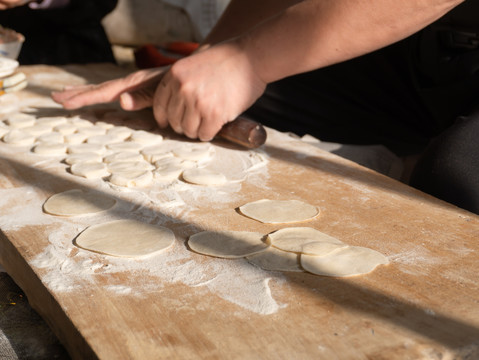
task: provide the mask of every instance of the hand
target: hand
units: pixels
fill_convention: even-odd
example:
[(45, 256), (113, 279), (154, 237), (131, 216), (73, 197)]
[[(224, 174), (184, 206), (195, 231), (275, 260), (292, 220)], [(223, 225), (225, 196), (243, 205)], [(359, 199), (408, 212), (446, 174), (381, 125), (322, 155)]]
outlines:
[(265, 90), (266, 84), (256, 75), (248, 58), (238, 45), (232, 41), (217, 45), (176, 62), (163, 77), (155, 93), (153, 108), (156, 120), (161, 127), (165, 127), (169, 124), (177, 133), (181, 133), (191, 138), (198, 138), (204, 141), (210, 141), (222, 127), (226, 123), (233, 120), (245, 110), (250, 107)]
[(123, 109), (128, 110), (139, 110), (147, 107), (152, 106), (154, 93), (158, 84), (165, 72), (166, 68), (157, 68), (137, 71), (123, 78), (108, 81), (95, 85), (83, 85), (67, 87), (61, 92), (54, 92), (51, 94), (54, 101), (62, 105), (67, 109), (76, 109), (85, 106), (102, 103), (114, 102), (119, 100)]
[(19, 6), (21, 6), (33, 0), (0, 0), (0, 10), (4, 10), (12, 8)]

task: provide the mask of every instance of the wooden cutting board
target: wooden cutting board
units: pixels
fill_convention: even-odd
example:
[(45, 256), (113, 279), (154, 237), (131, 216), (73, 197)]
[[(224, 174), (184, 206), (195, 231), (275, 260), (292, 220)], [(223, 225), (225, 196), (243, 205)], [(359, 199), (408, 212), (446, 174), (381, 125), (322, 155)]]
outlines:
[[(41, 161), (0, 142), (0, 262), (28, 296), (29, 302), (46, 320), (74, 359), (138, 359), (417, 359), (479, 358), (479, 289), (477, 271), (479, 260), (479, 217), (423, 194), (400, 183), (286, 135), (268, 129), (268, 142), (259, 151), (268, 158), (267, 166), (229, 192), (199, 193), (181, 204), (173, 192), (147, 198), (136, 192), (117, 192), (122, 205), (116, 212), (77, 219), (53, 217), (42, 213), (41, 206), (50, 195), (67, 189), (90, 186), (70, 174), (56, 172), (48, 161)], [(321, 277), (306, 273), (264, 272), (243, 260), (216, 259), (193, 253), (184, 245), (188, 236), (202, 230), (247, 230), (268, 233), (285, 226), (263, 224), (241, 216), (236, 209), (244, 203), (262, 198), (303, 200), (322, 209), (320, 217), (299, 226), (310, 226), (336, 237), (349, 244), (370, 247), (387, 255), (391, 263), (365, 276), (346, 278)], [(107, 220), (108, 216), (118, 218), (133, 216), (170, 227), (178, 238), (174, 248), (163, 254), (140, 260), (112, 258), (78, 249), (73, 242), (76, 235), (89, 225)], [(61, 114), (63, 110), (46, 106), (37, 99), (46, 99), (50, 91), (71, 83), (96, 82), (121, 75), (124, 71), (111, 65), (57, 67), (34, 66), (21, 68), (29, 78), (30, 86), (17, 97), (40, 114)], [(116, 106), (85, 109), (98, 116), (120, 117), (140, 128), (154, 128), (149, 112), (122, 114)], [(215, 142), (219, 146), (231, 147), (225, 143)]]

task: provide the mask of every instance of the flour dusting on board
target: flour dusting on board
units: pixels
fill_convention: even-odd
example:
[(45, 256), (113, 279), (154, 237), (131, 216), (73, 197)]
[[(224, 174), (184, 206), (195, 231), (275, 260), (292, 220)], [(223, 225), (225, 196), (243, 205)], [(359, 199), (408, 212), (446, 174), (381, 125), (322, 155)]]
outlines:
[[(178, 239), (174, 247), (166, 252), (139, 259), (116, 258), (91, 252), (75, 247), (74, 238), (91, 224), (124, 218), (134, 218), (164, 226), (175, 225), (189, 232), (202, 226), (194, 212), (204, 208), (225, 210), (231, 203), (240, 199), (240, 191), (244, 183), (263, 188), (268, 176), (268, 157), (260, 150), (235, 150), (211, 144), (213, 157), (209, 162), (199, 162), (197, 166), (205, 166), (211, 171), (217, 171), (228, 175), (229, 182), (219, 186), (206, 186), (187, 183), (180, 178), (167, 181), (157, 181), (142, 188), (118, 186), (103, 179), (88, 179), (72, 175), (61, 157), (41, 156), (32, 152), (33, 145), (25, 146), (10, 146), (0, 142), (0, 156), (4, 155), (5, 159), (14, 159), (15, 167), (35, 169), (35, 181), (24, 185), (20, 175), (17, 180), (22, 184), (16, 184), (5, 190), (0, 190), (0, 227), (4, 231), (13, 233), (27, 227), (41, 225), (45, 230), (45, 250), (28, 260), (48, 288), (56, 292), (82, 291), (101, 282), (105, 290), (117, 296), (136, 296), (141, 298), (145, 293), (159, 293), (167, 284), (184, 284), (196, 292), (207, 291), (246, 310), (265, 315), (274, 313), (287, 305), (277, 303), (274, 298), (269, 285), (271, 281), (281, 284), (285, 281), (280, 274), (265, 271), (250, 264), (244, 259), (230, 260), (205, 257), (189, 251), (183, 242)], [(117, 200), (117, 205), (108, 211), (98, 214), (68, 218), (57, 217), (43, 213), (42, 206), (46, 199), (45, 193), (50, 193), (51, 183), (62, 182), (69, 188), (87, 187), (110, 195)], [(13, 98), (9, 112), (34, 113), (35, 107), (58, 108), (49, 99), (17, 101)], [(185, 148), (197, 146), (195, 142), (162, 139), (165, 148)], [(99, 119), (93, 119), (90, 112), (87, 118), (95, 126)], [(5, 128), (9, 122), (0, 121)], [(129, 277), (118, 277), (127, 272)], [(75, 119), (82, 118), (76, 114)], [(107, 127), (104, 123), (97, 125)]]
[[(287, 305), (277, 303), (272, 294), (269, 285), (273, 275), (250, 264), (245, 260), (210, 259), (206, 261), (199, 256), (188, 251), (183, 244), (175, 244), (174, 248), (164, 253), (140, 259), (125, 259), (95, 254), (82, 250), (73, 253), (72, 239), (78, 232), (77, 227), (65, 223), (61, 228), (49, 235), (49, 244), (42, 253), (35, 257), (31, 262), (33, 266), (45, 272), (42, 277), (47, 286), (56, 292), (65, 292), (79, 290), (86, 284), (95, 284), (95, 277), (100, 276), (105, 281), (105, 275), (128, 272), (129, 276), (128, 283), (116, 284), (109, 284), (103, 288), (116, 294), (141, 297), (145, 293), (155, 293), (161, 290), (166, 284), (181, 283), (196, 288), (206, 288), (211, 292), (224, 299), (252, 312), (265, 315), (274, 313)], [(283, 283), (284, 279), (275, 274), (275, 281)], [(110, 281), (115, 281), (113, 276)]]

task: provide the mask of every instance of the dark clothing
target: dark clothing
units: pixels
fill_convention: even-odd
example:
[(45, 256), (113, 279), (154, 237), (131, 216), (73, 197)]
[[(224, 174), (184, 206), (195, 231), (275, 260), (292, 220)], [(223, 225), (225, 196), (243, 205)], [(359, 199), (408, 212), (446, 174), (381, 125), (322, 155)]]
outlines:
[(415, 187), (432, 195), (475, 213), (479, 215), (479, 153), (478, 149), (479, 121), (479, 109), (467, 116), (459, 117), (453, 125), (431, 142), (416, 166), (411, 176), (410, 184)]
[[(477, 142), (479, 135), (479, 113), (471, 112), (479, 106), (479, 34), (479, 2), (466, 1), (443, 18), (425, 29), (402, 41), (369, 54), (345, 62), (307, 73), (290, 77), (268, 85), (266, 93), (245, 113), (250, 117), (268, 126), (284, 131), (291, 131), (301, 135), (308, 133), (322, 140), (347, 144), (383, 144), (400, 156), (422, 153), (431, 144), (418, 166), (424, 171), (415, 171), (414, 184), (422, 190), (479, 214), (479, 146)], [(455, 154), (454, 167), (450, 164), (444, 167), (444, 175), (440, 170), (445, 149)]]
[(18, 60), (22, 65), (35, 64), (41, 64), (60, 65), (72, 63), (107, 62), (115, 62), (110, 44), (101, 23), (102, 18), (116, 7), (117, 0), (71, 0), (69, 5), (61, 8), (45, 9), (31, 9), (27, 5), (6, 10), (0, 12), (0, 25), (17, 31), (25, 35), (25, 42), (20, 53)]

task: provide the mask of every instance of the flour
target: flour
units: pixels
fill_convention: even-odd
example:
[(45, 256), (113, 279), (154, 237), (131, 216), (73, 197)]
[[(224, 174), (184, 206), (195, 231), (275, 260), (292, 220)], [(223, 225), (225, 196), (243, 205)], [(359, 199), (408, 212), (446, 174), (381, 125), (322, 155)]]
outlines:
[[(125, 188), (100, 179), (86, 179), (75, 176), (67, 171), (67, 165), (61, 162), (61, 158), (39, 156), (30, 151), (31, 147), (14, 147), (0, 143), (0, 155), (12, 160), (21, 166), (35, 168), (38, 172), (31, 184), (0, 190), (0, 228), (6, 232), (14, 232), (30, 226), (46, 225), (49, 232), (44, 239), (31, 239), (45, 245), (42, 252), (27, 260), (50, 290), (58, 293), (75, 291), (97, 285), (100, 277), (105, 290), (113, 294), (143, 298), (145, 293), (156, 294), (170, 284), (184, 284), (196, 292), (209, 292), (248, 311), (265, 315), (271, 314), (286, 306), (275, 301), (269, 285), (272, 280), (281, 285), (285, 281), (280, 274), (265, 271), (250, 264), (245, 259), (231, 260), (209, 258), (193, 253), (177, 238), (174, 247), (165, 253), (139, 259), (124, 259), (92, 253), (76, 247), (73, 242), (76, 236), (91, 224), (126, 218), (131, 218), (161, 225), (175, 224), (190, 232), (198, 226), (195, 211), (205, 208), (222, 208), (241, 198), (240, 191), (243, 183), (262, 187), (268, 180), (268, 156), (260, 150), (234, 150), (213, 144), (212, 161), (199, 163), (213, 171), (220, 171), (228, 175), (229, 182), (213, 187), (189, 184), (179, 179), (166, 182), (156, 182), (142, 188)], [(43, 213), (42, 206), (48, 196), (42, 191), (51, 188), (51, 183), (58, 180), (65, 180), (71, 190), (80, 186), (103, 192), (117, 199), (117, 205), (100, 214), (67, 218), (57, 217)], [(58, 107), (47, 100), (15, 101), (16, 111), (30, 111), (33, 106)], [(164, 139), (167, 146), (183, 146), (183, 142)], [(37, 74), (29, 83), (42, 82), (44, 78)], [(274, 292), (281, 292), (280, 287), (276, 287)], [(127, 272), (129, 277), (120, 277)], [(13, 201), (22, 198), (21, 202)]]
[[(83, 250), (73, 251), (72, 240), (78, 232), (78, 228), (66, 222), (60, 229), (50, 234), (49, 239), (49, 244), (42, 253), (37, 256), (29, 263), (43, 272), (42, 279), (48, 287), (57, 292), (67, 292), (81, 289), (86, 284), (94, 285), (97, 276), (102, 276), (103, 281), (106, 274), (117, 274), (128, 273), (127, 284), (108, 284), (103, 289), (118, 294), (134, 296), (141, 298), (147, 293), (156, 293), (169, 284), (180, 283), (195, 288), (205, 288), (212, 293), (247, 310), (260, 314), (266, 315), (274, 313), (287, 305), (276, 303), (269, 287), (269, 283), (272, 279), (272, 273), (264, 271), (250, 264), (245, 260), (205, 259), (188, 251), (185, 246), (177, 241), (174, 248), (165, 253), (138, 260), (124, 259), (93, 254)], [(275, 273), (275, 281), (281, 284), (286, 281)]]

